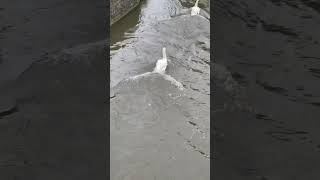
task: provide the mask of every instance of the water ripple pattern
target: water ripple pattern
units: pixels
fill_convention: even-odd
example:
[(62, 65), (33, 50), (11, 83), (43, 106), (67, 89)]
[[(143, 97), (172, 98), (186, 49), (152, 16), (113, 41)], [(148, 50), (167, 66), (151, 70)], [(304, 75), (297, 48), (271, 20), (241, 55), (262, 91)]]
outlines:
[[(111, 76), (110, 112), (111, 116), (110, 128), (111, 134), (111, 179), (127, 179), (137, 180), (144, 179), (164, 179), (191, 180), (195, 179), (206, 180), (210, 178), (209, 168), (210, 152), (209, 142), (210, 138), (210, 60), (210, 24), (208, 20), (199, 16), (172, 16), (173, 9), (169, 8), (167, 13), (158, 13), (164, 16), (155, 18), (151, 16), (145, 17), (151, 19), (150, 23), (141, 21), (141, 23), (131, 31), (133, 38), (121, 41), (123, 46), (112, 49), (110, 64)], [(162, 58), (162, 47), (166, 47), (168, 65), (165, 74), (156, 73), (152, 72), (158, 59)], [(151, 0), (145, 3), (150, 9), (141, 9), (146, 13), (156, 7), (157, 3)], [(160, 8), (170, 7), (167, 3), (181, 3), (173, 1), (161, 1), (166, 3), (159, 5)]]
[(215, 117), (213, 134), (215, 146), (213, 160), (215, 169), (215, 179), (284, 179), (303, 179), (314, 180), (319, 179), (319, 172), (315, 169), (320, 165), (319, 146), (319, 133), (320, 99), (319, 73), (320, 65), (319, 60), (320, 54), (319, 47), (320, 35), (318, 31), (320, 18), (318, 1), (300, 0), (295, 1), (285, 0), (216, 0), (214, 5), (215, 43), (217, 44), (214, 49), (216, 67), (213, 70), (214, 87), (215, 91), (212, 116)]

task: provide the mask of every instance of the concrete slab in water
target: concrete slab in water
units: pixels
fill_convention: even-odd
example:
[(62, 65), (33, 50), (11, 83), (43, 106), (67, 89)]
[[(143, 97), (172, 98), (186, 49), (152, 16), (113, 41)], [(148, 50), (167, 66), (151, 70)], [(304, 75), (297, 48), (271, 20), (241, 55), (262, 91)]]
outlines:
[[(158, 74), (153, 74), (135, 81), (128, 81), (117, 86), (117, 96), (111, 100), (111, 179), (130, 179), (134, 180), (143, 179), (209, 179), (209, 138), (208, 127), (202, 127), (194, 113), (192, 108), (193, 100)], [(203, 109), (199, 112), (202, 116), (209, 115), (208, 110)], [(201, 119), (207, 123), (208, 119)]]
[[(209, 114), (210, 98), (209, 86), (210, 78), (210, 57), (209, 53), (210, 47), (209, 21), (199, 16), (193, 17), (186, 15), (154, 23), (153, 25), (141, 27), (135, 41), (116, 51), (111, 60), (111, 83), (112, 87), (111, 112), (111, 121), (110, 125), (111, 137), (111, 179), (116, 180), (128, 179), (133, 180), (149, 179), (202, 180), (210, 180), (209, 163), (210, 146), (209, 148), (210, 124)], [(166, 46), (169, 65), (166, 73), (184, 85), (184, 91), (180, 90), (169, 81), (158, 74), (151, 74), (135, 79), (129, 78), (152, 70), (156, 62), (161, 56), (161, 48)]]
[(0, 109), (7, 113), (0, 113), (0, 155), (0, 179), (13, 179), (40, 180), (45, 179), (52, 180), (59, 179), (63, 180), (78, 179), (98, 179), (105, 176), (105, 162), (107, 150), (105, 145), (106, 139), (107, 124), (106, 117), (107, 111), (105, 103), (106, 87), (105, 41), (80, 45), (76, 47), (49, 54), (40, 61), (36, 62), (15, 81), (6, 92), (4, 97), (0, 96)]

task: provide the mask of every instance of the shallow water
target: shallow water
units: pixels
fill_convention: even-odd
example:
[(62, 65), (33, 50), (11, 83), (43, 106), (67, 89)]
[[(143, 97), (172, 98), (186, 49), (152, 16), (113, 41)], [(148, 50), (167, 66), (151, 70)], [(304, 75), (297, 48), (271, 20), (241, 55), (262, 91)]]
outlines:
[[(151, 74), (150, 76), (141, 78), (138, 80), (120, 83), (115, 89), (115, 94), (111, 101), (111, 134), (110, 138), (111, 142), (111, 175), (112, 179), (123, 179), (127, 178), (134, 179), (172, 179), (209, 179), (209, 134), (208, 119), (209, 109), (202, 107), (197, 110), (193, 108), (198, 104), (191, 96), (172, 85), (159, 74)], [(181, 173), (181, 171), (188, 169), (185, 173)]]
[[(141, 15), (138, 25), (123, 36), (123, 40), (114, 44), (111, 51), (110, 69), (111, 73), (111, 121), (110, 125), (111, 135), (111, 179), (123, 179), (127, 178), (134, 179), (210, 179), (209, 166), (210, 150), (209, 146), (210, 122), (209, 116), (210, 108), (210, 89), (209, 85), (210, 77), (210, 29), (208, 20), (199, 16), (174, 16), (179, 10), (179, 3), (174, 1), (164, 1), (160, 2), (151, 0), (141, 6)], [(161, 75), (157, 73), (152, 73), (157, 60), (162, 58), (162, 47), (166, 47), (169, 60), (166, 75)]]
[(140, 4), (133, 10), (129, 13), (122, 19), (113, 25), (111, 26), (110, 39), (110, 45), (112, 49), (117, 49), (128, 42), (122, 43), (123, 40), (128, 39), (134, 37), (136, 33), (140, 33), (138, 29), (142, 26), (161, 20), (165, 19), (169, 19), (170, 17), (175, 15), (180, 12), (183, 8), (178, 1), (162, 0), (142, 0)]

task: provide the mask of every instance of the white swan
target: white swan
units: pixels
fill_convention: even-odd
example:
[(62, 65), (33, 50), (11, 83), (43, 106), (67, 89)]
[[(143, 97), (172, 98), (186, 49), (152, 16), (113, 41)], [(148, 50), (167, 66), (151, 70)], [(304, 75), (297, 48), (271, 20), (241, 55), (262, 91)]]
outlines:
[(195, 5), (191, 8), (191, 16), (198, 15), (199, 15), (200, 11), (200, 7), (199, 9), (198, 4), (199, 0), (196, 0), (196, 1)]
[(131, 77), (127, 78), (133, 80), (141, 79), (140, 78), (148, 76), (154, 73), (158, 73), (166, 80), (170, 81), (170, 82), (181, 90), (185, 89), (184, 88), (182, 84), (169, 75), (165, 74), (165, 71), (167, 67), (168, 63), (168, 61), (166, 53), (166, 48), (164, 47), (162, 48), (162, 52), (163, 56), (162, 59), (157, 60), (156, 66), (152, 72), (148, 72)]
[(167, 66), (168, 65), (166, 53), (166, 48), (164, 47), (162, 48), (162, 52), (163, 56), (162, 59), (157, 60), (156, 66), (153, 71), (154, 72), (161, 73), (159, 74), (164, 74)]

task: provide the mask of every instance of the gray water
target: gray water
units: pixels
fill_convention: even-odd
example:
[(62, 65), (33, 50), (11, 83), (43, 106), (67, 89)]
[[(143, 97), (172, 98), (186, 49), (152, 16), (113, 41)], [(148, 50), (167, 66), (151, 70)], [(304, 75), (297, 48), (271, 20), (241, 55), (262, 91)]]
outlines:
[[(111, 120), (110, 124), (111, 142), (111, 179), (179, 179), (194, 179), (207, 180), (210, 176), (209, 169), (210, 147), (209, 149), (210, 121), (209, 115), (210, 111), (210, 33), (209, 20), (199, 16), (180, 15), (184, 9), (178, 1), (158, 0), (144, 1), (140, 7), (133, 12), (133, 16), (118, 22), (112, 28), (112, 32), (117, 34), (112, 44), (110, 65), (111, 75)], [(162, 57), (161, 48), (166, 46), (169, 62), (166, 74), (183, 85), (183, 90), (179, 89), (172, 81), (157, 73), (147, 73), (152, 71), (157, 60)], [(125, 21), (137, 22), (122, 28), (120, 23), (126, 24)], [(119, 29), (131, 27), (122, 34)], [(145, 73), (148, 75), (138, 76)]]

